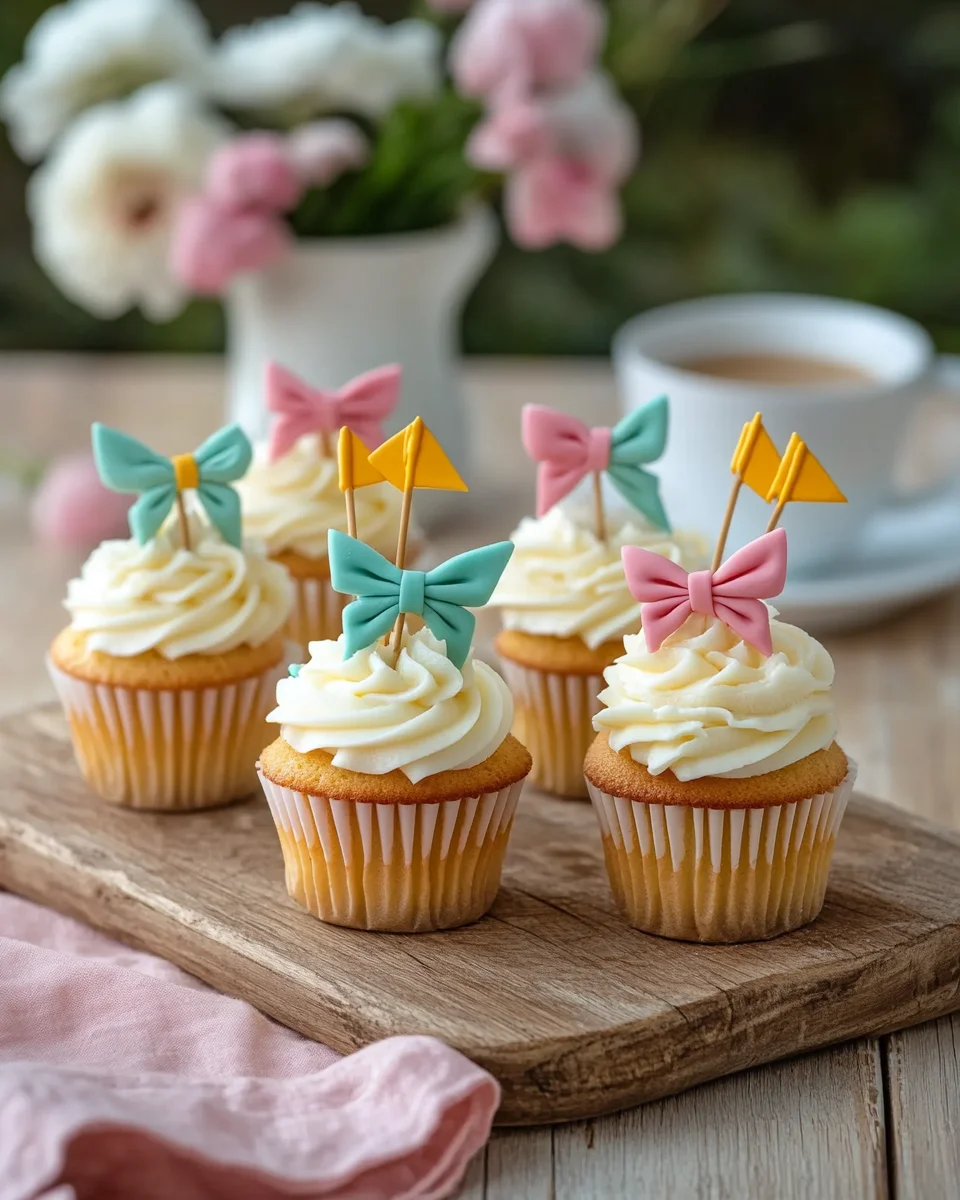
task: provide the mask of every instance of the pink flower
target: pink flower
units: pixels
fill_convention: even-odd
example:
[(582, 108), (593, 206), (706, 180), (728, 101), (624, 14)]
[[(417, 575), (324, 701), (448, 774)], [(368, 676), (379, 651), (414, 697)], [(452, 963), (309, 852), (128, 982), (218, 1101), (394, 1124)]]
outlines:
[(506, 103), (503, 107), (493, 110), (487, 118), (475, 127), (467, 143), (466, 154), (469, 161), (480, 169), (494, 171), (504, 171), (551, 152), (556, 146), (555, 134), (543, 105), (523, 99)]
[(227, 143), (213, 154), (207, 168), (206, 193), (220, 208), (233, 209), (259, 208), (285, 213), (297, 206), (304, 187), (283, 137), (269, 132), (254, 132), (242, 135)]
[(589, 162), (558, 158), (540, 160), (517, 169), (507, 181), (505, 196), (506, 222), (517, 244), (529, 249), (540, 249), (564, 240), (586, 251), (599, 251), (614, 245), (622, 231), (622, 215), (616, 186)]
[(369, 158), (369, 143), (359, 128), (349, 120), (329, 119), (313, 122), (297, 128), (286, 137), (286, 153), (298, 173), (302, 186), (326, 187), (345, 171), (363, 166)]
[(217, 295), (222, 293), (235, 275), (245, 271), (254, 271), (278, 259), (289, 247), (292, 237), (287, 225), (275, 213), (253, 209), (240, 211), (222, 207), (209, 197), (199, 196), (184, 202), (179, 212), (172, 243), (172, 270), (186, 287), (199, 294)]
[(608, 77), (600, 72), (593, 72), (574, 87), (543, 94), (535, 98), (507, 99), (476, 127), (467, 146), (469, 160), (484, 170), (510, 170), (542, 157), (586, 159), (604, 176), (614, 182), (621, 182), (631, 171), (637, 159), (639, 138), (634, 115), (620, 98)]
[(33, 498), (31, 508), (31, 524), (35, 535), (42, 542), (60, 547), (90, 548), (105, 539), (126, 536), (126, 515), (133, 497), (116, 493), (106, 488), (100, 480), (93, 458), (88, 454), (75, 454), (54, 461), (45, 474)]
[(465, 94), (490, 100), (576, 84), (596, 64), (607, 26), (604, 10), (598, 0), (478, 0), (455, 36), (451, 49), (451, 69), (455, 83)]

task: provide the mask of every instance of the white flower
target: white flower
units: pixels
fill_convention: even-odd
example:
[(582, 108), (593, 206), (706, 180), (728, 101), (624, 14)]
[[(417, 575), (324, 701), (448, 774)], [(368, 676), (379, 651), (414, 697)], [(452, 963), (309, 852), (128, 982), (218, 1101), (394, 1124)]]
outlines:
[(93, 105), (122, 96), (145, 84), (167, 78), (200, 79), (207, 56), (208, 32), (200, 13), (186, 0), (70, 0), (47, 10), (35, 24), (25, 43), (24, 61), (9, 70), (0, 84), (0, 114), (9, 126), (11, 141), (22, 158), (37, 161), (77, 114)]
[(34, 225), (34, 251), (39, 262), (67, 296), (101, 317), (116, 317), (138, 302), (150, 318), (166, 319), (176, 314), (185, 297), (168, 269), (169, 242), (176, 209), (182, 198), (200, 188), (207, 157), (227, 132), (219, 119), (207, 114), (181, 85), (169, 82), (150, 85), (126, 99), (97, 106), (79, 116), (29, 182), (28, 205)]
[(286, 15), (266, 19), (227, 31), (213, 54), (208, 80), (208, 91), (228, 108), (251, 110), (292, 125), (329, 112), (381, 117), (403, 99), (429, 97), (441, 86), (442, 49), (439, 31), (427, 22), (413, 19), (389, 25), (367, 16), (354, 4), (323, 5), (303, 2)]

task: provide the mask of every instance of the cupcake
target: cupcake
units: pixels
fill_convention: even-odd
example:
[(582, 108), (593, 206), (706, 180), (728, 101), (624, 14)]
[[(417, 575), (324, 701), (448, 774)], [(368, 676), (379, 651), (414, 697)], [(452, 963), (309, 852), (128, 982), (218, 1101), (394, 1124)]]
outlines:
[(555, 506), (541, 519), (525, 518), (510, 538), (517, 548), (490, 602), (501, 609), (503, 628), (494, 645), (515, 700), (514, 734), (532, 751), (534, 764), (531, 781), (543, 790), (565, 797), (587, 797), (582, 762), (595, 734), (591, 721), (599, 706), (597, 697), (603, 686), (602, 672), (623, 652), (623, 636), (639, 628), (640, 606), (629, 593), (620, 559), (624, 545), (642, 545), (692, 570), (705, 562), (706, 546), (697, 535), (659, 531), (639, 513), (619, 510), (603, 542), (589, 527), (583, 516)]
[[(237, 499), (225, 482), (237, 476), (249, 460), (249, 445), (237, 427), (222, 431), (193, 454), (168, 461), (124, 435), (95, 426), (95, 451), (104, 481), (120, 490), (144, 492), (131, 512), (132, 539), (106, 541), (94, 550), (68, 588), (66, 605), (72, 620), (50, 646), (48, 667), (67, 716), (78, 765), (91, 789), (109, 802), (133, 808), (183, 811), (227, 804), (256, 790), (255, 760), (264, 739), (275, 684), (286, 668), (284, 627), (290, 611), (292, 589), (287, 574), (255, 544), (241, 543)], [(202, 490), (201, 505), (215, 513), (221, 529), (185, 507), (160, 527), (183, 483)]]
[[(342, 610), (347, 600), (332, 588), (327, 550), (328, 530), (347, 531), (344, 503), (338, 482), (337, 433), (346, 425), (371, 449), (383, 440), (382, 422), (399, 399), (401, 368), (384, 367), (360, 377), (335, 394), (315, 390), (276, 364), (269, 364), (266, 383), (267, 407), (277, 415), (269, 442), (256, 445), (252, 467), (239, 484), (246, 534), (263, 542), (270, 557), (287, 569), (293, 581), (294, 601), (286, 632), (304, 651), (310, 641), (336, 638), (340, 634)], [(397, 543), (402, 496), (386, 482), (356, 490), (357, 527), (361, 536), (384, 554), (392, 554)], [(410, 552), (411, 562), (419, 551), (415, 535)]]
[(835, 672), (828, 652), (803, 630), (782, 622), (761, 600), (781, 590), (787, 551), (782, 529), (738, 551), (716, 574), (700, 571), (687, 578), (640, 550), (623, 552), (633, 594), (643, 599), (644, 633), (624, 638), (624, 653), (607, 671), (594, 724), (598, 732), (584, 763), (586, 781), (599, 822), (612, 891), (631, 924), (651, 934), (702, 942), (738, 942), (772, 937), (812, 921), (821, 910), (838, 828), (855, 780), (856, 768), (836, 742), (837, 722), (830, 692)]
[[(331, 533), (333, 585), (361, 596), (345, 609), (345, 632), (341, 639), (312, 642), (309, 661), (277, 685), (277, 706), (267, 719), (280, 725), (280, 737), (260, 754), (259, 773), (280, 837), (288, 893), (323, 921), (368, 930), (416, 932), (456, 927), (480, 918), (493, 903), (519, 794), (532, 765), (529, 753), (510, 733), (514, 705), (507, 685), (491, 667), (473, 659), (470, 644), (474, 618), (460, 606), (485, 602), (510, 552), (509, 542), (459, 556), (428, 573), (398, 569), (354, 539)], [(399, 613), (422, 616), (427, 628), (402, 632), (399, 647), (390, 635)]]

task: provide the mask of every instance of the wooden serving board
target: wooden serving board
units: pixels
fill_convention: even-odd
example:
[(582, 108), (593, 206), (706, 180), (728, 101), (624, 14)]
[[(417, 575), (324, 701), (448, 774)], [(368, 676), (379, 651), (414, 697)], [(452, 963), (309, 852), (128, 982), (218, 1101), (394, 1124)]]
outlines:
[(594, 1116), (673, 1093), (737, 1070), (862, 1035), (888, 1032), (960, 1009), (960, 837), (876, 802), (856, 798), (844, 819), (825, 911), (812, 926), (768, 943), (705, 948), (649, 937), (627, 927), (611, 904), (594, 817), (589, 805), (526, 794), (521, 801), (502, 889), (491, 915), (471, 928), (431, 935), (373, 935), (325, 926), (287, 900), (278, 842), (263, 798), (216, 813), (157, 817), (114, 809), (92, 798), (78, 776), (59, 709), (47, 706), (0, 722), (0, 885), (82, 918), (131, 944), (159, 953), (218, 988), (244, 998), (284, 1024), (346, 1052), (394, 1034), (434, 1034), (490, 1070), (503, 1084), (502, 1124), (536, 1124)]

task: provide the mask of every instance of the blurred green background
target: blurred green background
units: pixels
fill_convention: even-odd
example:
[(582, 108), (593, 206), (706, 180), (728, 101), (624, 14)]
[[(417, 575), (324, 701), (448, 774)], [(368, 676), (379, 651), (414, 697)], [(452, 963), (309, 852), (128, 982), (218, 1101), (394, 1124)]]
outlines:
[[(613, 330), (630, 314), (656, 304), (706, 293), (773, 289), (810, 291), (853, 297), (902, 310), (926, 324), (943, 350), (960, 351), (960, 4), (933, 0), (611, 0), (608, 65), (641, 119), (645, 147), (641, 167), (625, 193), (628, 235), (613, 251), (594, 257), (563, 248), (530, 255), (506, 243), (466, 313), (465, 343), (470, 352), (533, 354), (605, 354)], [(217, 304), (195, 304), (170, 325), (152, 325), (134, 313), (114, 323), (97, 321), (62, 297), (32, 262), (23, 195), (27, 171), (0, 136), (0, 348), (185, 351), (215, 349), (222, 344), (222, 320)], [(3, 0), (0, 4), (0, 71), (18, 59), (26, 32), (48, 4), (42, 0)], [(199, 0), (214, 32), (290, 6), (268, 0)], [(382, 0), (363, 5), (389, 19), (406, 13), (407, 4)]]

